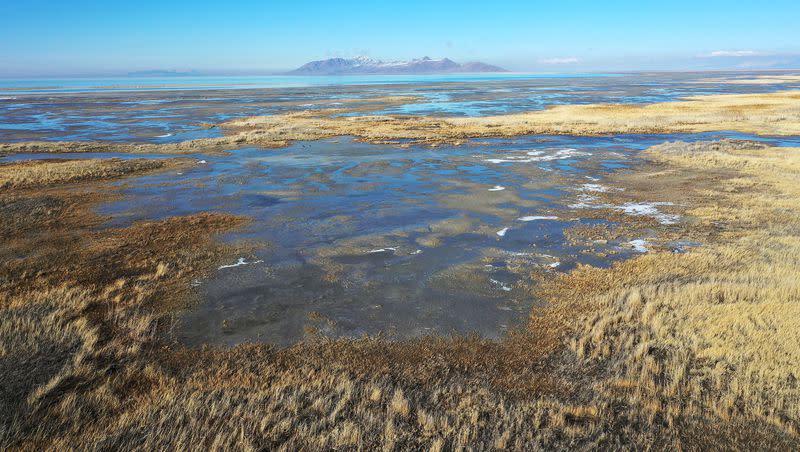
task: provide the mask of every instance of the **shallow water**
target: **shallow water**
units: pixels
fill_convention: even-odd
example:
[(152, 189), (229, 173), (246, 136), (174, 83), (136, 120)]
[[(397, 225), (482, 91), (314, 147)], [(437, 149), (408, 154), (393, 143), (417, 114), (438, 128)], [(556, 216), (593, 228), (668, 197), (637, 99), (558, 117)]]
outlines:
[[(207, 126), (243, 116), (270, 115), (309, 109), (347, 109), (341, 115), (395, 114), (458, 116), (484, 116), (542, 109), (549, 105), (603, 103), (639, 103), (673, 101), (686, 96), (747, 92), (768, 92), (800, 87), (800, 82), (765, 85), (745, 85), (708, 83), (708, 79), (723, 77), (720, 73), (665, 74), (545, 75), (529, 74), (392, 77), (379, 76), (344, 78), (287, 77), (261, 80), (243, 78), (213, 79), (161, 80), (144, 81), (118, 80), (117, 86), (136, 85), (129, 89), (92, 89), (91, 86), (115, 86), (109, 80), (0, 81), (0, 89), (16, 89), (0, 93), (0, 141), (58, 140), (67, 141), (96, 140), (166, 143), (220, 136), (221, 131)], [(416, 98), (396, 105), (364, 104), (358, 106), (338, 102), (347, 99), (364, 99), (398, 95)], [(48, 86), (67, 86), (61, 93), (43, 90), (15, 90), (22, 86)], [(758, 73), (737, 72), (726, 76), (743, 78), (756, 77)]]
[[(184, 316), (176, 335), (189, 343), (218, 342), (230, 344), (256, 339), (285, 344), (303, 338), (309, 327), (332, 336), (384, 335), (396, 339), (423, 335), (474, 332), (494, 338), (523, 320), (533, 301), (525, 287), (528, 277), (509, 265), (539, 267), (547, 271), (567, 270), (579, 262), (605, 265), (609, 262), (565, 245), (562, 230), (572, 222), (548, 219), (520, 221), (522, 217), (542, 214), (554, 208), (575, 188), (561, 178), (574, 173), (603, 174), (599, 163), (627, 164), (624, 149), (615, 142), (563, 137), (539, 137), (505, 141), (500, 140), (453, 148), (401, 148), (363, 144), (344, 139), (296, 144), (281, 150), (242, 149), (222, 157), (208, 157), (189, 172), (145, 177), (123, 190), (129, 198), (106, 206), (100, 211), (113, 217), (108, 225), (121, 226), (138, 219), (214, 210), (243, 214), (253, 218), (253, 226), (224, 238), (235, 243), (256, 243), (255, 251), (224, 264), (210, 281), (196, 281), (206, 300)], [(553, 156), (568, 146), (592, 151), (536, 164), (497, 164), (486, 161), (494, 156), (537, 150)], [(619, 249), (619, 259), (630, 251)]]
[[(565, 272), (579, 263), (603, 266), (647, 250), (640, 237), (628, 237), (588, 249), (567, 244), (563, 229), (579, 224), (598, 224), (604, 221), (577, 217), (573, 204), (600, 190), (614, 190), (604, 182), (609, 170), (628, 167), (639, 150), (665, 141), (679, 139), (754, 138), (739, 133), (655, 136), (635, 135), (600, 137), (544, 136), (481, 140), (459, 147), (399, 147), (358, 143), (346, 138), (314, 142), (300, 142), (283, 149), (241, 149), (222, 156), (193, 155), (194, 167), (115, 183), (126, 198), (101, 206), (98, 212), (109, 217), (104, 227), (128, 226), (133, 221), (210, 211), (223, 211), (252, 217), (251, 226), (222, 238), (233, 244), (250, 244), (252, 251), (222, 263), (210, 279), (192, 282), (204, 301), (182, 315), (174, 336), (188, 344), (263, 341), (289, 345), (312, 332), (332, 336), (382, 335), (396, 339), (432, 334), (473, 333), (495, 338), (523, 322), (535, 299), (531, 294), (531, 271)], [(36, 158), (142, 158), (141, 154), (20, 154), (0, 161)], [(659, 216), (658, 205), (622, 209), (633, 215)]]
[[(102, 227), (122, 227), (139, 220), (214, 211), (247, 215), (253, 222), (243, 230), (221, 237), (229, 243), (246, 246), (251, 250), (220, 264), (210, 278), (191, 282), (203, 300), (182, 315), (174, 331), (175, 338), (188, 344), (262, 341), (286, 345), (313, 334), (354, 337), (379, 334), (395, 340), (432, 334), (473, 333), (495, 338), (522, 324), (535, 301), (533, 272), (564, 272), (580, 263), (602, 266), (648, 251), (647, 231), (611, 242), (578, 246), (569, 243), (563, 231), (575, 225), (602, 225), (605, 220), (590, 219), (596, 193), (616, 189), (605, 182), (610, 172), (635, 166), (639, 150), (670, 140), (692, 141), (726, 138), (754, 139), (784, 146), (800, 146), (800, 137), (757, 137), (736, 133), (662, 135), (623, 135), (599, 137), (543, 136), (474, 140), (460, 147), (407, 147), (358, 143), (347, 137), (316, 142), (299, 142), (282, 149), (239, 148), (226, 155), (186, 154), (197, 163), (188, 168), (114, 182), (125, 198), (98, 207), (108, 219)], [(125, 142), (171, 142), (219, 135), (220, 131), (200, 124), (255, 114), (273, 114), (310, 108), (339, 108), (338, 99), (397, 95), (418, 96), (418, 101), (389, 106), (379, 104), (360, 109), (357, 114), (487, 115), (534, 109), (561, 103), (670, 101), (686, 95), (722, 92), (756, 92), (787, 88), (782, 85), (741, 86), (701, 83), (710, 74), (643, 74), (621, 76), (523, 79), (436, 82), (311, 88), (110, 92), (83, 94), (14, 94), (0, 97), (0, 141), (49, 140), (105, 140)], [(108, 153), (22, 154), (0, 158), (0, 162), (47, 158), (171, 158), (175, 155)], [(681, 220), (661, 211), (669, 206), (644, 200), (612, 207), (625, 215), (648, 215), (665, 225)], [(699, 244), (675, 242), (676, 253)]]

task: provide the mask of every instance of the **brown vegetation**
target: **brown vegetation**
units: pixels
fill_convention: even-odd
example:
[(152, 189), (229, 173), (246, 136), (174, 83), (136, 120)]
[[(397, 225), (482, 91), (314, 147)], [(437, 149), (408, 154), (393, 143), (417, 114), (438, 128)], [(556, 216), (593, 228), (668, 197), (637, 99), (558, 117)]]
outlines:
[(558, 105), (545, 110), (513, 114), (472, 118), (441, 118), (410, 116), (375, 116), (331, 117), (313, 112), (293, 113), (285, 115), (256, 117), (234, 120), (222, 125), (231, 132), (227, 139), (244, 142), (274, 144), (294, 140), (312, 140), (341, 135), (351, 135), (370, 142), (400, 142), (404, 140), (430, 144), (459, 143), (469, 138), (513, 136), (528, 134), (551, 134), (596, 135), (620, 133), (661, 133), (723, 131), (728, 130), (767, 135), (790, 135), (800, 133), (800, 93), (796, 90), (765, 94), (732, 94), (689, 97), (681, 101), (640, 105), (626, 104)]
[(764, 449), (790, 450), (800, 447), (797, 366), (800, 361), (798, 261), (800, 254), (800, 156), (797, 150), (729, 143), (666, 144), (647, 153), (651, 163), (612, 182), (627, 188), (624, 195), (650, 199), (652, 187), (685, 189), (693, 203), (683, 213), (692, 217), (664, 233), (707, 240), (688, 253), (653, 252), (606, 269), (582, 267), (553, 279), (544, 276), (537, 294), (549, 303), (531, 312), (529, 326), (498, 342), (472, 337), (426, 339), (391, 343), (376, 339), (305, 342), (283, 350), (260, 344), (223, 348), (188, 349), (163, 341), (173, 307), (186, 298), (189, 279), (205, 271), (223, 251), (211, 240), (212, 234), (240, 224), (242, 220), (213, 214), (137, 224), (120, 230), (91, 231), (87, 206), (56, 190), (46, 195), (74, 206), (61, 222), (21, 222), (14, 243), (3, 243), (0, 279), (0, 442), (5, 448), (156, 449), (173, 448), (314, 449), (474, 449), (697, 448), (734, 449), (752, 445)]
[(112, 179), (120, 177), (154, 170), (187, 166), (190, 162), (175, 160), (147, 160), (143, 159), (127, 160), (113, 158), (110, 159), (42, 160), (23, 161), (4, 164), (0, 164), (0, 189), (38, 188), (82, 181)]
[[(435, 145), (446, 144), (459, 144), (471, 138), (486, 137), (507, 137), (532, 134), (600, 135), (622, 133), (636, 134), (689, 133), (716, 131), (734, 131), (765, 135), (800, 135), (800, 91), (781, 91), (767, 94), (731, 94), (688, 97), (680, 101), (649, 104), (614, 104), (558, 105), (539, 111), (473, 118), (441, 118), (417, 116), (379, 115), (346, 116), (341, 113), (355, 113), (415, 100), (414, 98), (398, 97), (352, 99), (339, 109), (310, 110), (270, 116), (260, 116), (233, 120), (220, 125), (226, 132), (226, 136), (165, 144), (128, 144), (77, 142), (36, 142), (0, 143), (0, 156), (23, 152), (104, 152), (163, 153), (221, 152), (233, 148), (250, 145), (270, 148), (287, 146), (293, 140), (316, 140), (338, 136), (352, 136), (367, 142), (405, 145), (412, 143)], [(358, 102), (367, 102), (367, 108)]]

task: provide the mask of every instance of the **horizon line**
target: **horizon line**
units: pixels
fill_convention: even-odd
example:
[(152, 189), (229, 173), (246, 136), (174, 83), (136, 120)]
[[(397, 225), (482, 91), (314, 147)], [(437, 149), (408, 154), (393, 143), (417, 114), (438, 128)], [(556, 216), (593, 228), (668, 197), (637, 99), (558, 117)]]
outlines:
[[(296, 78), (351, 77), (421, 76), (464, 75), (560, 75), (583, 74), (605, 74), (614, 73), (627, 74), (650, 73), (730, 73), (800, 71), (800, 66), (795, 67), (771, 68), (686, 69), (682, 68), (644, 69), (596, 69), (557, 71), (525, 70), (510, 70), (494, 72), (442, 72), (420, 73), (377, 73), (355, 74), (330, 74), (310, 75), (290, 74), (291, 69), (263, 71), (256, 70), (252, 71), (231, 69), (216, 71), (190, 70), (184, 71), (155, 69), (105, 73), (99, 72), (52, 74), (24, 74), (12, 75), (0, 74), (0, 80), (69, 79), (94, 78), (136, 78), (140, 79), (155, 78), (229, 77), (258, 77), (281, 76)], [(138, 75), (145, 72), (175, 72), (175, 75)]]

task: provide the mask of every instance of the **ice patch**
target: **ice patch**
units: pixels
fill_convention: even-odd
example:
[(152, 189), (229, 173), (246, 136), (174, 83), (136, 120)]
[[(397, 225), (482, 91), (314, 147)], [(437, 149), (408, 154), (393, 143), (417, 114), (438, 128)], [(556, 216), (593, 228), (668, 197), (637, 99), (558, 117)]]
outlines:
[(208, 162), (205, 160), (200, 160), (199, 159), (198, 164), (205, 164)]
[(568, 207), (573, 209), (592, 208), (598, 209), (609, 208), (614, 208), (615, 206), (611, 204), (592, 204), (592, 202), (596, 201), (597, 197), (593, 195), (585, 194), (580, 194), (578, 197), (578, 203), (569, 204)]
[(156, 136), (156, 138), (165, 138), (173, 136), (173, 133), (167, 133), (165, 134)]
[(387, 247), (385, 248), (375, 249), (368, 251), (368, 254), (380, 253), (390, 251), (394, 252), (398, 249), (395, 247)]
[(551, 268), (555, 268), (559, 266), (560, 266), (561, 263), (559, 262), (555, 262), (550, 264), (547, 266)]
[(264, 262), (262, 260), (258, 260), (250, 262), (247, 262), (245, 258), (244, 257), (240, 257), (237, 262), (233, 264), (223, 265), (218, 267), (221, 271), (221, 269), (237, 267), (241, 266), (255, 264)]
[(552, 154), (548, 155), (542, 155), (545, 151), (530, 151), (526, 153), (527, 157), (523, 156), (508, 156), (501, 158), (485, 159), (484, 161), (497, 164), (502, 163), (520, 163), (543, 162), (558, 160), (567, 159), (579, 156), (586, 156), (590, 153), (578, 151), (573, 148), (567, 148), (558, 150)]
[(598, 199), (594, 196), (586, 194), (578, 195), (578, 202), (567, 206), (573, 209), (581, 209), (585, 208), (596, 209), (612, 209), (621, 211), (627, 215), (640, 216), (648, 216), (657, 220), (660, 224), (667, 225), (676, 224), (680, 219), (679, 215), (663, 213), (656, 207), (663, 206), (670, 206), (675, 205), (671, 202), (634, 203), (630, 202), (622, 205), (604, 204), (591, 204)]
[(497, 235), (501, 237), (505, 236), (509, 229), (510, 228), (506, 227), (496, 232)]
[(512, 290), (512, 287), (500, 281), (494, 279), (490, 279), (490, 282), (495, 285), (499, 286), (500, 289), (507, 292)]
[(0, 100), (15, 100), (18, 98), (16, 97), (0, 97)]
[(585, 178), (591, 181), (595, 182), (600, 181), (600, 178), (595, 177), (591, 176), (585, 176)]
[(628, 243), (633, 249), (633, 250), (641, 253), (645, 253), (649, 251), (648, 247), (646, 246), (650, 244), (646, 241), (641, 239), (637, 239), (629, 242)]
[(496, 191), (500, 191), (505, 190), (505, 187), (499, 185), (495, 185), (493, 188), (489, 188), (488, 191), (492, 192)]
[(581, 190), (585, 191), (598, 192), (608, 192), (609, 188), (605, 186), (598, 184), (583, 184), (580, 189)]
[(412, 255), (417, 255), (422, 253), (422, 250), (420, 249), (419, 249), (415, 250), (416, 251), (409, 253)]
[(524, 216), (519, 218), (516, 220), (526, 222), (540, 220), (556, 220), (559, 218), (556, 216)]
[(662, 213), (656, 208), (659, 206), (670, 206), (675, 205), (671, 202), (655, 202), (653, 203), (627, 203), (621, 206), (615, 207), (628, 215), (649, 216), (655, 218), (660, 223), (665, 225), (674, 224), (678, 222), (680, 218), (678, 215)]

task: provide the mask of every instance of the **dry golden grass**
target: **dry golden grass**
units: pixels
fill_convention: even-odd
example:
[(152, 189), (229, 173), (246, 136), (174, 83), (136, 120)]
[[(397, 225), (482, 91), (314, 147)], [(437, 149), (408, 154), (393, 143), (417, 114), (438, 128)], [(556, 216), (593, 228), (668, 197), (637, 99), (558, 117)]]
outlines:
[(273, 145), (294, 140), (312, 140), (341, 135), (351, 135), (370, 142), (398, 142), (405, 140), (429, 144), (458, 143), (474, 137), (514, 136), (528, 134), (554, 134), (595, 135), (619, 133), (660, 133), (724, 131), (728, 130), (767, 135), (791, 135), (800, 133), (800, 91), (785, 91), (765, 94), (733, 94), (688, 97), (681, 101), (640, 105), (626, 104), (560, 105), (541, 111), (473, 118), (438, 118), (407, 116), (375, 116), (331, 117), (312, 112), (295, 113), (283, 115), (254, 117), (234, 120), (222, 125), (230, 132), (226, 139), (244, 143), (263, 143)]
[(61, 184), (93, 180), (111, 179), (143, 172), (170, 167), (177, 167), (181, 164), (187, 163), (174, 160), (150, 160), (138, 159), (134, 160), (112, 159), (82, 159), (78, 160), (41, 160), (25, 161), (6, 164), (0, 164), (0, 189), (39, 188)]
[(647, 104), (614, 104), (558, 105), (539, 111), (474, 118), (440, 118), (416, 116), (376, 115), (334, 116), (333, 113), (357, 113), (416, 100), (405, 97), (347, 99), (339, 110), (312, 110), (269, 116), (259, 116), (233, 120), (220, 125), (227, 133), (223, 137), (194, 140), (168, 144), (123, 144), (80, 142), (40, 142), (0, 143), (0, 156), (24, 152), (107, 152), (158, 153), (224, 152), (232, 148), (253, 145), (270, 148), (287, 146), (293, 140), (316, 140), (338, 136), (352, 136), (367, 142), (406, 145), (410, 142), (430, 145), (460, 144), (471, 138), (486, 137), (506, 137), (530, 134), (600, 135), (619, 133), (645, 133), (652, 134), (685, 132), (734, 131), (765, 135), (800, 135), (800, 91), (783, 91), (773, 93), (694, 96), (675, 102)]
[(126, 229), (92, 231), (91, 200), (75, 200), (64, 190), (31, 195), (26, 205), (50, 204), (60, 221), (40, 222), (32, 209), (18, 209), (15, 237), (0, 248), (0, 380), (0, 446), (4, 449), (247, 449), (310, 450), (333, 449), (439, 450), (478, 449), (751, 449), (795, 450), (800, 447), (797, 373), (800, 234), (800, 157), (798, 151), (732, 143), (664, 144), (647, 153), (652, 163), (610, 182), (628, 189), (620, 195), (647, 198), (679, 189), (691, 203), (686, 212), (694, 217), (662, 233), (707, 239), (703, 246), (684, 254), (653, 252), (605, 269), (583, 267), (553, 279), (544, 275), (538, 293), (548, 304), (531, 311), (529, 326), (498, 342), (468, 336), (391, 342), (374, 339), (305, 342), (282, 350), (260, 344), (226, 348), (185, 348), (163, 341), (174, 307), (191, 295), (180, 290), (227, 251), (212, 242), (213, 234), (240, 225), (242, 220), (218, 215), (205, 215), (136, 224)]
[[(667, 163), (677, 171), (734, 170), (740, 175), (707, 194), (714, 204), (697, 206), (688, 212), (704, 223), (722, 225), (728, 231), (717, 240), (685, 255), (654, 254), (614, 267), (609, 276), (617, 286), (595, 299), (602, 308), (589, 318), (572, 345), (578, 355), (615, 363), (615, 379), (634, 383), (625, 389), (631, 399), (651, 401), (653, 414), (671, 425), (678, 416), (710, 412), (725, 420), (739, 416), (773, 424), (796, 436), (800, 427), (800, 389), (797, 385), (800, 344), (800, 149), (756, 147), (732, 148), (705, 145), (668, 144), (649, 149), (649, 158)], [(587, 268), (576, 273), (595, 271)]]

